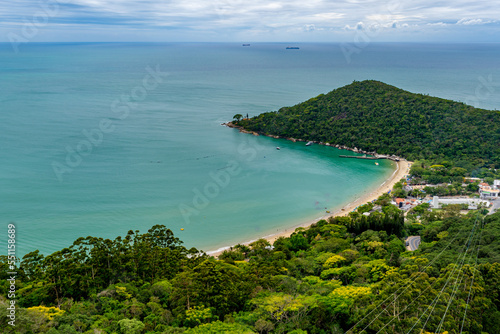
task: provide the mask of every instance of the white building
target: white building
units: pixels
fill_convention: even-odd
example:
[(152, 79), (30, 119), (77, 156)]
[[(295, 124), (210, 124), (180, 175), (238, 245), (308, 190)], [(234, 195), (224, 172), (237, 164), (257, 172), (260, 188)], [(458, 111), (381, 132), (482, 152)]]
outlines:
[(494, 184), (491, 188), (487, 183), (482, 183), (478, 186), (480, 187), (479, 192), (481, 198), (484, 199), (495, 199), (499, 198), (500, 188), (500, 180), (494, 180)]
[(438, 196), (434, 196), (431, 204), (433, 208), (440, 208), (442, 204), (443, 205), (458, 204), (467, 204), (470, 210), (471, 209), (477, 209), (477, 207), (481, 204), (486, 207), (489, 207), (491, 203), (487, 201), (482, 199), (472, 198), (439, 198)]
[(480, 197), (483, 199), (495, 199), (499, 198), (500, 189), (494, 189), (490, 187), (484, 187), (479, 190)]

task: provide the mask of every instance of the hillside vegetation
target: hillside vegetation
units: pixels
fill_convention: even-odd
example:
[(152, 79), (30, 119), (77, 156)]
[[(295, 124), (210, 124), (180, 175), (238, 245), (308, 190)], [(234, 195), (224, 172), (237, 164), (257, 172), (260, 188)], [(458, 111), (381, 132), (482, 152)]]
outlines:
[(445, 158), (455, 161), (457, 167), (463, 167), (469, 170), (483, 166), (500, 168), (500, 112), (474, 108), (465, 104), (426, 95), (411, 93), (383, 83), (369, 80), (350, 84), (291, 107), (283, 107), (277, 111), (264, 113), (256, 117), (239, 121), (235, 123), (248, 130), (285, 137), (325, 142), (359, 148), (370, 152), (375, 151), (380, 154), (394, 154), (411, 160), (428, 159), (435, 160)]
[[(0, 333), (95, 334), (130, 334), (283, 333), (306, 334), (349, 333), (497, 333), (500, 325), (500, 252), (497, 241), (500, 236), (500, 213), (484, 217), (484, 211), (473, 211), (465, 216), (460, 215), (460, 210), (451, 206), (431, 213), (423, 209), (419, 224), (404, 224), (401, 212), (390, 203), (386, 193), (377, 202), (383, 209), (366, 217), (362, 208), (348, 216), (319, 221), (308, 229), (299, 228), (289, 237), (276, 240), (273, 248), (263, 239), (225, 251), (218, 260), (194, 249), (186, 249), (170, 230), (160, 225), (153, 226), (147, 233), (129, 231), (125, 237), (118, 237), (114, 240), (90, 237), (77, 239), (70, 247), (46, 256), (36, 251), (24, 256), (17, 270), (15, 327), (9, 323), (9, 276), (6, 256), (0, 256)], [(407, 252), (400, 237), (418, 228), (423, 240), (417, 252)]]

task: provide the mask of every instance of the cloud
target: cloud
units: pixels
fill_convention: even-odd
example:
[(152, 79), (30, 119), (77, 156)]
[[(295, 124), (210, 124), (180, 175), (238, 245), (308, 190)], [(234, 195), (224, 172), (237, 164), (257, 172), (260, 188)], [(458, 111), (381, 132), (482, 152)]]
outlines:
[(311, 32), (316, 30), (316, 28), (314, 24), (306, 24), (305, 26), (304, 24), (303, 30), (307, 32)]
[(456, 25), (478, 25), (492, 23), (496, 21), (494, 20), (484, 20), (479, 18), (477, 19), (466, 19), (464, 18), (457, 21)]
[(429, 23), (426, 25), (431, 26), (440, 26), (442, 27), (447, 26), (449, 25), (443, 22), (435, 22), (433, 23)]
[[(61, 33), (69, 27), (75, 31), (94, 31), (101, 29), (112, 36), (118, 35), (123, 31), (161, 31), (169, 28), (181, 35), (181, 31), (196, 41), (196, 36), (210, 32), (215, 36), (240, 36), (245, 33), (251, 36), (261, 36), (264, 40), (271, 34), (288, 35), (292, 40), (298, 31), (305, 33), (323, 31), (335, 31), (344, 33), (366, 29), (371, 27), (388, 28), (393, 34), (400, 30), (418, 30), (425, 34), (425, 29), (447, 28), (463, 29), (495, 23), (500, 14), (500, 7), (493, 2), (462, 0), (415, 0), (411, 1), (391, 0), (381, 2), (377, 0), (310, 0), (304, 3), (303, 0), (189, 0), (21, 0), (0, 2), (1, 32), (16, 26), (20, 27), (35, 14), (44, 12), (44, 7), (57, 7), (57, 15), (50, 16), (48, 25), (53, 32), (60, 29)], [(335, 35), (328, 36), (334, 41)]]
[(365, 28), (365, 24), (362, 22), (357, 22), (354, 26), (346, 25), (345, 25), (343, 29), (346, 30), (363, 30)]

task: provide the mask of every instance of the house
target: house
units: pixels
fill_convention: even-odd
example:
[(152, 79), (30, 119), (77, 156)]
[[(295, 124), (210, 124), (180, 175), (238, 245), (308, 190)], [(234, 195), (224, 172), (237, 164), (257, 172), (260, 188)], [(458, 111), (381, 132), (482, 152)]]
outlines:
[(406, 211), (407, 211), (414, 207), (414, 205), (407, 203), (405, 203), (401, 208), (401, 210)]
[(402, 207), (403, 203), (404, 205), (405, 199), (401, 198), (395, 198), (394, 203), (395, 201), (395, 203), (398, 207)]
[(499, 198), (500, 189), (495, 189), (491, 187), (487, 186), (484, 186), (479, 189), (480, 198), (483, 199), (495, 199)]
[(481, 179), (480, 178), (470, 177), (465, 177), (464, 180), (466, 182), (472, 183), (481, 181)]

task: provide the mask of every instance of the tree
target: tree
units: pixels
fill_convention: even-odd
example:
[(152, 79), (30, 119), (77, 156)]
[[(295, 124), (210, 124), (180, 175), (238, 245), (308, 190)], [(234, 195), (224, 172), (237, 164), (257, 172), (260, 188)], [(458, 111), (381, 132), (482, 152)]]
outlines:
[(297, 326), (301, 323), (307, 314), (316, 304), (316, 300), (314, 296), (305, 296), (301, 295), (295, 296), (283, 293), (275, 293), (273, 294), (265, 294), (253, 299), (250, 301), (256, 308), (256, 312), (278, 324), (287, 324), (292, 323)]
[(187, 334), (245, 334), (251, 334), (256, 333), (247, 326), (241, 324), (235, 323), (227, 323), (219, 321), (201, 325), (187, 330), (182, 333)]
[(322, 303), (324, 303), (329, 311), (337, 317), (341, 318), (345, 318), (350, 312), (351, 308), (355, 302), (356, 299), (362, 298), (371, 294), (371, 289), (368, 287), (364, 287), (344, 286), (336, 289), (327, 296), (321, 298)]
[(172, 282), (173, 290), (169, 301), (176, 307), (175, 312), (181, 313), (192, 308), (196, 305), (211, 308), (213, 313), (219, 316), (223, 316), (231, 312), (241, 310), (244, 304), (246, 295), (250, 293), (249, 289), (250, 285), (242, 278), (242, 269), (227, 263), (217, 261), (212, 258), (204, 261), (194, 268), (185, 271), (176, 276)]
[(195, 306), (191, 308), (186, 311), (186, 322), (188, 326), (192, 326), (193, 327), (201, 324), (210, 322), (214, 317), (210, 308), (207, 308), (202, 305), (200, 306)]
[(309, 245), (306, 238), (301, 234), (299, 233), (294, 233), (290, 238), (290, 250), (295, 251), (303, 250), (307, 249)]
[(145, 325), (140, 321), (136, 319), (123, 319), (119, 321), (118, 320), (118, 324), (122, 333), (125, 334), (139, 334), (144, 329)]
[(234, 121), (239, 122), (243, 117), (243, 115), (241, 114), (236, 114), (233, 116), (233, 120), (236, 120)]

